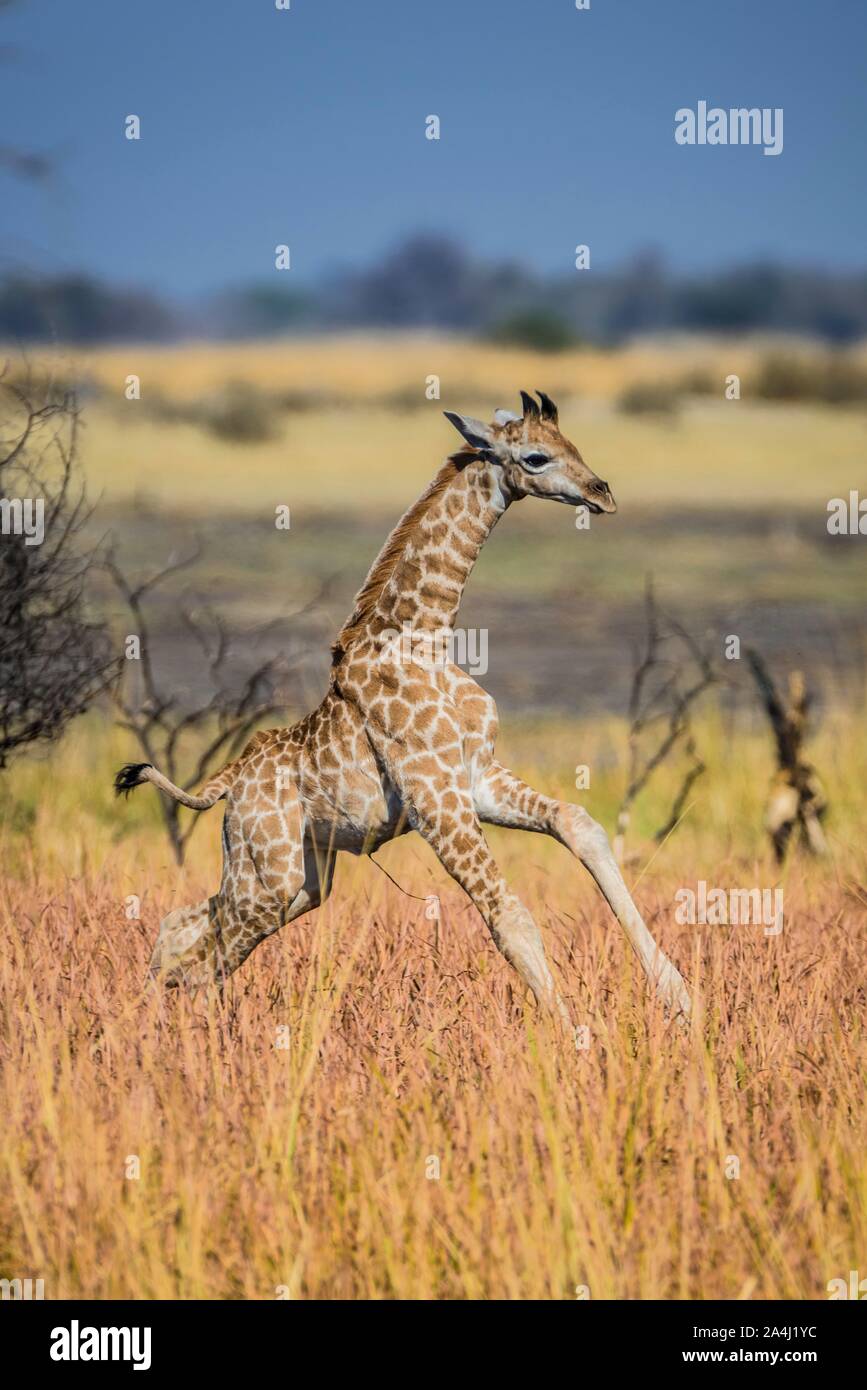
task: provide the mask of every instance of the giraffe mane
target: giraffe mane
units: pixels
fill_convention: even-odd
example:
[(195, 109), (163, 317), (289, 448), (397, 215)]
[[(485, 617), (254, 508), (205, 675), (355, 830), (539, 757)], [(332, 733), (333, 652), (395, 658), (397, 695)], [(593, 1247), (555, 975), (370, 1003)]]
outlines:
[(372, 616), (377, 603), (401, 556), (416, 533), (422, 519), (467, 465), (481, 458), (480, 452), (468, 446), (463, 446), (448, 458), (422, 494), (403, 515), (388, 537), (372, 565), (362, 586), (355, 598), (353, 612), (341, 628), (331, 648), (333, 666), (339, 663), (349, 646), (361, 633)]

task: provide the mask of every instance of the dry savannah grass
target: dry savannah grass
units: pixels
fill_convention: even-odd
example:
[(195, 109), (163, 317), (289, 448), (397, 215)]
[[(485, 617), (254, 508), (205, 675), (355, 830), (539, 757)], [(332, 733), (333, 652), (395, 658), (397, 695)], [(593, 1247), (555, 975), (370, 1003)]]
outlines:
[[(495, 832), (494, 852), (541, 922), (581, 1042), (545, 1027), (488, 941), (478, 916), (414, 836), (380, 854), (405, 891), (440, 897), (440, 921), (362, 860), (342, 863), (330, 902), (255, 951), (220, 1003), (141, 995), (142, 978), (158, 920), (172, 906), (211, 891), (218, 868), (219, 810), (198, 826), (186, 871), (170, 867), (152, 795), (118, 807), (109, 798), (110, 773), (126, 748), (102, 726), (80, 725), (49, 763), (27, 762), (12, 771), (0, 846), (9, 877), (1, 910), (0, 1272), (44, 1278), (46, 1298), (827, 1298), (827, 1281), (862, 1265), (867, 1244), (864, 987), (867, 970), (867, 864), (861, 832), (867, 812), (867, 750), (862, 721), (829, 714), (815, 748), (833, 803), (830, 862), (773, 869), (761, 836), (761, 806), (771, 762), (764, 732), (726, 731), (710, 714), (698, 732), (709, 765), (680, 826), (659, 851), (645, 837), (673, 789), (667, 772), (635, 824), (634, 892), (655, 934), (691, 981), (698, 1012), (691, 1038), (666, 1025), (600, 896), (564, 850), (533, 837)], [(611, 827), (625, 732), (615, 721), (512, 729), (504, 751), (517, 769), (568, 797), (569, 766), (579, 759), (602, 769), (585, 801)], [(673, 895), (703, 878), (711, 884), (781, 884), (785, 895), (784, 928), (677, 925)], [(140, 921), (126, 917), (131, 894), (141, 899)]]
[[(863, 444), (864, 412), (801, 401), (781, 408), (758, 398), (757, 380), (767, 351), (813, 362), (805, 347), (691, 341), (607, 351), (591, 348), (552, 355), (421, 335), (396, 338), (350, 337), (257, 344), (217, 344), (60, 351), (39, 363), (59, 380), (91, 382), (100, 394), (87, 402), (84, 446), (91, 493), (112, 504), (133, 500), (180, 511), (193, 522), (207, 508), (247, 513), (288, 501), (302, 516), (326, 508), (351, 509), (353, 514), (404, 506), (430, 478), (454, 441), (441, 413), (445, 407), (488, 418), (496, 406), (516, 408), (518, 387), (542, 386), (558, 401), (565, 431), (612, 481), (622, 510), (646, 503), (749, 508), (778, 503), (782, 491), (788, 507), (810, 507), (815, 501), (820, 457), (822, 495), (844, 494), (852, 484), (851, 461)], [(281, 404), (269, 417), (269, 435), (243, 446), (205, 431), (165, 409), (206, 401), (233, 382)], [(629, 388), (666, 387), (691, 375), (706, 379), (708, 393), (687, 404), (677, 420), (617, 412), (617, 400)], [(739, 373), (743, 397), (735, 403), (724, 398), (726, 378)], [(139, 376), (141, 399), (129, 402), (123, 394), (130, 373)], [(427, 400), (424, 385), (430, 372), (438, 373), (441, 397)], [(853, 350), (846, 359), (863, 372), (864, 352)]]

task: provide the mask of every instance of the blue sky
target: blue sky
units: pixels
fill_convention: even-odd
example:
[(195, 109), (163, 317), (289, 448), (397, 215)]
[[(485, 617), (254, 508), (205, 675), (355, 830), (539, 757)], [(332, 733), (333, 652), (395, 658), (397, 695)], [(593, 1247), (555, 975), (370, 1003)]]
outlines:
[[(582, 13), (568, 0), (295, 0), (281, 13), (272, 0), (24, 0), (0, 11), (0, 141), (58, 155), (61, 172), (50, 186), (28, 185), (0, 173), (0, 265), (50, 274), (78, 268), (174, 294), (194, 294), (270, 275), (275, 243), (289, 243), (298, 284), (337, 265), (369, 261), (411, 230), (439, 230), (454, 234), (480, 256), (514, 258), (539, 271), (569, 270), (575, 243), (589, 243), (593, 267), (604, 271), (642, 248), (656, 247), (676, 272), (724, 266), (756, 256), (835, 267), (864, 267), (867, 4), (855, 0), (596, 0)], [(673, 113), (700, 100), (721, 106), (784, 107), (784, 151), (772, 159), (756, 148), (677, 146)], [(126, 141), (122, 125), (128, 112), (142, 117), (142, 141)], [(441, 141), (424, 139), (425, 116), (441, 118)]]

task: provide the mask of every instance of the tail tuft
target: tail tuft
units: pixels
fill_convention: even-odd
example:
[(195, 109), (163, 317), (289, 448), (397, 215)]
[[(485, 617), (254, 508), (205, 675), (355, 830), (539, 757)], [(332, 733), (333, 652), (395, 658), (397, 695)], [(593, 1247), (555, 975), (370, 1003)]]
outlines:
[(149, 780), (141, 776), (144, 769), (153, 766), (148, 763), (130, 763), (123, 766), (118, 772), (114, 781), (115, 794), (128, 796), (135, 787)]

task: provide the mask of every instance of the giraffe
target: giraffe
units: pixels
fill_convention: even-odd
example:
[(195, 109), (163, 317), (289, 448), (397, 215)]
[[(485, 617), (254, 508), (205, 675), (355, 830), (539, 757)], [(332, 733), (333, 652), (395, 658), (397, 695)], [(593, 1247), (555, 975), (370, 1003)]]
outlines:
[[(526, 907), (508, 885), (488, 847), (482, 824), (519, 828), (553, 836), (583, 864), (599, 887), (668, 1012), (684, 1024), (691, 1010), (684, 979), (655, 942), (631, 898), (603, 829), (582, 807), (537, 792), (494, 758), (498, 719), (495, 701), (460, 666), (431, 654), (427, 640), (452, 629), (465, 584), (487, 537), (510, 505), (529, 497), (585, 507), (594, 515), (617, 510), (610, 488), (587, 467), (578, 450), (560, 431), (557, 407), (547, 394), (522, 392), (522, 414), (498, 410), (490, 424), (445, 411), (463, 441), (386, 539), (333, 645), (329, 688), (320, 705), (294, 726), (258, 732), (239, 755), (191, 796), (149, 764), (128, 764), (117, 773), (115, 791), (125, 794), (146, 781), (198, 812), (226, 799), (220, 891), (196, 905), (173, 911), (163, 920), (151, 961), (150, 978), (195, 989), (224, 982), (262, 940), (325, 900), (331, 886), (337, 852), (367, 854), (410, 830), (417, 830), (477, 907), (496, 945), (543, 1008), (568, 1023), (568, 1013), (556, 990), (538, 927)], [(394, 639), (409, 630), (414, 638), (408, 645)]]

